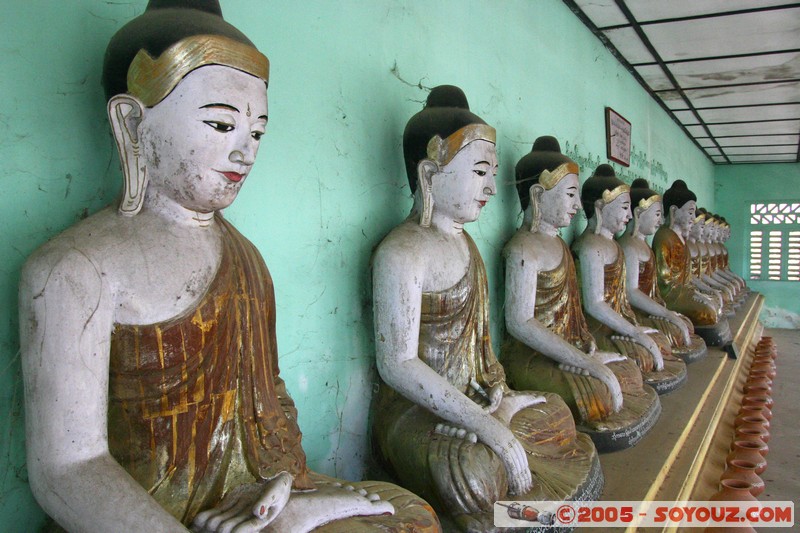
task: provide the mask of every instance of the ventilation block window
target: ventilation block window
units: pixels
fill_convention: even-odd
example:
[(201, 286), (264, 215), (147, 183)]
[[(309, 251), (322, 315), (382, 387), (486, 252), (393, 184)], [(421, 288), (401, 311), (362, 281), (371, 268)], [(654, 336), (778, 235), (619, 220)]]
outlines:
[(749, 278), (753, 280), (792, 281), (800, 281), (800, 202), (772, 203), (754, 203), (750, 205), (750, 226), (748, 247)]

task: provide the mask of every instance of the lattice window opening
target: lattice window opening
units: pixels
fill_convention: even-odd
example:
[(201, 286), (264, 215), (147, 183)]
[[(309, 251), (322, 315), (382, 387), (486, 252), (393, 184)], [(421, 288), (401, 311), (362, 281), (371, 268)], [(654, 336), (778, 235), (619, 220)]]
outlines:
[(754, 230), (750, 232), (750, 250), (749, 265), (750, 279), (755, 280), (761, 279), (762, 273), (762, 256), (763, 232), (759, 230)]
[(790, 281), (800, 281), (800, 231), (790, 231), (788, 236), (787, 265), (787, 279)]
[(755, 203), (750, 205), (750, 224), (754, 225), (763, 224), (796, 224), (800, 223), (800, 202), (793, 202), (791, 203)]

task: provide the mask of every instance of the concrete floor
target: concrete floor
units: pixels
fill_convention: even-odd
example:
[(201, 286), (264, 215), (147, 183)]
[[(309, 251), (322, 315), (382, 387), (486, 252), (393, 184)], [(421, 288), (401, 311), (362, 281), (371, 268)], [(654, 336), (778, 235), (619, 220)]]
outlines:
[(766, 491), (758, 498), (763, 501), (768, 500), (792, 500), (795, 504), (795, 523), (798, 528), (797, 512), (800, 508), (800, 330), (769, 329), (764, 331), (764, 335), (773, 337), (778, 347), (777, 374), (773, 384), (773, 396), (775, 403), (773, 407), (773, 418), (770, 429), (771, 439), (769, 443), (768, 466), (761, 477), (765, 481)]

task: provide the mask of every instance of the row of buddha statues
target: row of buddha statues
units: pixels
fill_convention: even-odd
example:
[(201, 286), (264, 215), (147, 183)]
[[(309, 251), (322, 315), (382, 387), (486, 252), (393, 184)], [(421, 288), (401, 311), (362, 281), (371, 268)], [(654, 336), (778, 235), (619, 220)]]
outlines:
[[(598, 452), (633, 447), (657, 422), (661, 396), (686, 383), (687, 364), (704, 356), (707, 343), (721, 346), (731, 339), (726, 319), (747, 293), (744, 281), (730, 270), (724, 245), (730, 229), (721, 217), (696, 208), (696, 197), (680, 179), (661, 196), (640, 179), (625, 185), (608, 165), (600, 165), (580, 188), (578, 164), (562, 153), (555, 137), (541, 136), (516, 166), (516, 186), (524, 215), (521, 227), (505, 246), (505, 338), (498, 359), (490, 337), (488, 279), (479, 250), (465, 229), (496, 193), (496, 130), (470, 111), (464, 91), (451, 85), (433, 88), (423, 109), (409, 120), (403, 135), (404, 159), (414, 202), (410, 215), (384, 238), (373, 256), (373, 295), (376, 362), (380, 380), (370, 416), (373, 450), (389, 481), (346, 482), (308, 470), (294, 404), (279, 374), (273, 281), (259, 252), (219, 211), (234, 202), (253, 165), (266, 124), (269, 60), (238, 30), (224, 20), (218, 2), (207, 0), (151, 0), (144, 13), (120, 29), (107, 48), (103, 73), (109, 115), (125, 182), (120, 202), (78, 223), (36, 250), (23, 269), (19, 296), (29, 478), (34, 496), (55, 522), (68, 531), (439, 531), (438, 511), (464, 531), (492, 531), (494, 502), (514, 497), (521, 500), (596, 499), (604, 487)], [(582, 207), (589, 224), (570, 246), (559, 235)]]

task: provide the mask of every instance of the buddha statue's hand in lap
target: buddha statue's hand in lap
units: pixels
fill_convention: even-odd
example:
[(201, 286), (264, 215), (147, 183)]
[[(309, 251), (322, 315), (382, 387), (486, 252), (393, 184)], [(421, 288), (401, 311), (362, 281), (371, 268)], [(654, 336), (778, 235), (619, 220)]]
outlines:
[(505, 374), (493, 351), (490, 337), (488, 286), (485, 268), (476, 246), (463, 227), (474, 220), (495, 193), (497, 165), (494, 129), (470, 111), (462, 90), (448, 85), (432, 89), (424, 109), (409, 120), (403, 139), (406, 168), (415, 201), (410, 217), (387, 235), (373, 256), (373, 291), (377, 365), (382, 381), (374, 405), (373, 438), (381, 463), (404, 484), (453, 517), (462, 529), (473, 531), (493, 529), (493, 504), (514, 494), (520, 498), (585, 497), (603, 484), (589, 482), (602, 475), (596, 473), (596, 454), (590, 440), (577, 436), (569, 409), (556, 395), (511, 390), (506, 384)]
[[(436, 531), (439, 523), (423, 500), (388, 483), (347, 485), (308, 470), (294, 406), (279, 375), (275, 328), (275, 302), (271, 277), (257, 249), (217, 212), (234, 202), (253, 165), (267, 121), (268, 60), (239, 32), (223, 20), (215, 2), (188, 2), (180, 0), (152, 0), (145, 13), (118, 32), (107, 50), (104, 77), (110, 119), (122, 162), (125, 185), (119, 209), (106, 208), (57, 236), (34, 253), (23, 269), (20, 291), (21, 347), (25, 384), (28, 467), (31, 487), (39, 503), (59, 524), (71, 531), (185, 531), (190, 524), (197, 531), (308, 531), (319, 526), (352, 532), (379, 527)], [(402, 511), (380, 497), (377, 493), (402, 503)]]

